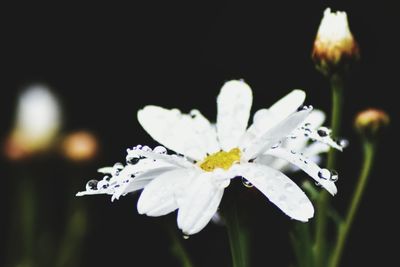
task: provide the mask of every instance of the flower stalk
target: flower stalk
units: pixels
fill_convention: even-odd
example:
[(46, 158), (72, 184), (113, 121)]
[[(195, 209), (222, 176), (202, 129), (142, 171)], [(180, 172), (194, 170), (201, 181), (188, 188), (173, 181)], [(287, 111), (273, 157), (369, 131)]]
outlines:
[(363, 146), (363, 151), (364, 157), (363, 164), (356, 188), (353, 194), (350, 206), (345, 219), (342, 223), (339, 228), (338, 239), (336, 245), (334, 249), (330, 263), (329, 267), (335, 267), (339, 266), (340, 261), (345, 245), (347, 238), (357, 212), (365, 190), (368, 180), (371, 169), (373, 165), (376, 147), (376, 143), (365, 139)]
[(229, 239), (233, 267), (249, 267), (249, 242), (248, 233), (243, 224), (238, 213), (237, 204), (235, 200), (231, 200), (233, 201), (227, 205), (224, 210), (225, 219), (226, 223), (227, 231)]
[(364, 193), (374, 161), (377, 143), (377, 139), (382, 132), (390, 123), (390, 117), (385, 111), (372, 108), (361, 112), (356, 116), (355, 123), (355, 127), (361, 136), (363, 144), (363, 151), (364, 159), (357, 185), (353, 194), (352, 198), (345, 220), (340, 223), (337, 241), (332, 254), (329, 267), (338, 267), (343, 253), (347, 238), (354, 220)]
[(36, 207), (35, 198), (35, 191), (34, 187), (33, 182), (29, 177), (25, 177), (21, 179), (20, 188), (20, 198), (20, 206), (21, 218), (20, 223), (22, 230), (23, 246), (23, 250), (22, 263), (28, 265), (26, 266), (34, 265), (34, 242), (35, 238), (34, 236), (35, 228), (34, 230), (35, 220), (35, 205)]
[[(328, 213), (327, 212), (327, 208), (329, 204), (329, 198), (327, 193), (324, 190), (320, 195), (317, 202), (316, 228), (315, 253), (315, 260), (316, 266), (324, 266), (324, 259), (326, 259), (326, 233)], [(332, 101), (331, 124), (332, 136), (338, 136), (340, 131), (340, 123), (343, 103), (342, 99), (343, 89), (344, 85), (342, 76), (337, 75), (333, 75), (330, 79), (331, 88), (332, 92)], [(330, 149), (328, 156), (327, 168), (331, 170), (335, 168), (336, 162), (336, 152), (334, 149)]]
[(194, 265), (184, 246), (183, 246), (181, 238), (177, 235), (176, 231), (172, 224), (168, 223), (168, 228), (167, 230), (170, 236), (172, 243), (171, 251), (180, 262), (183, 267), (194, 267)]

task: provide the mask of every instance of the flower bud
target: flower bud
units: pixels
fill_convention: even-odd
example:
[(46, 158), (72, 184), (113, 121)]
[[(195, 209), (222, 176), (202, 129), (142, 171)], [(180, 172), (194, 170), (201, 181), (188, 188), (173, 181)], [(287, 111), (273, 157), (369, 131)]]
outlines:
[(349, 28), (347, 17), (347, 13), (338, 11), (332, 13), (329, 7), (325, 11), (315, 39), (312, 53), (312, 57), (317, 69), (325, 75), (329, 75), (329, 76), (347, 71), (354, 61), (358, 60), (360, 56), (358, 45), (353, 36)]
[(64, 156), (68, 159), (75, 161), (87, 161), (92, 159), (95, 157), (98, 150), (98, 143), (96, 137), (92, 134), (88, 132), (84, 131), (79, 131), (74, 133), (70, 134), (63, 140), (62, 145), (62, 151)]
[(367, 137), (373, 137), (380, 133), (381, 131), (389, 125), (390, 119), (387, 113), (381, 110), (371, 108), (361, 112), (356, 116), (355, 121), (355, 127), (359, 132)]

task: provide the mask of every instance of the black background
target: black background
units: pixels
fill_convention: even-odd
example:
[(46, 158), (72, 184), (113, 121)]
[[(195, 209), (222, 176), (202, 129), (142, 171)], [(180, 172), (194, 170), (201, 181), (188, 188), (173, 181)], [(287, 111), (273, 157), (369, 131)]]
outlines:
[[(311, 46), (325, 7), (347, 11), (351, 28), (361, 47), (362, 59), (347, 86), (343, 124), (343, 134), (352, 144), (342, 155), (338, 169), (340, 176), (338, 183), (339, 193), (331, 202), (343, 213), (352, 191), (360, 163), (360, 146), (352, 126), (355, 114), (366, 107), (378, 107), (384, 109), (391, 115), (392, 125), (382, 141), (375, 168), (347, 247), (342, 266), (375, 265), (396, 265), (397, 260), (398, 218), (396, 155), (397, 141), (396, 136), (399, 46), (397, 39), (399, 20), (394, 1), (353, 1), (253, 1), (178, 2), (139, 4), (135, 3), (123, 4), (112, 2), (104, 4), (41, 3), (19, 4), (2, 8), (0, 39), (0, 95), (1, 136), (5, 137), (11, 127), (17, 94), (32, 81), (48, 84), (61, 99), (64, 112), (64, 132), (79, 129), (89, 129), (97, 134), (102, 144), (101, 154), (96, 161), (86, 165), (73, 166), (57, 158), (40, 160), (34, 164), (50, 178), (38, 180), (45, 217), (50, 229), (57, 233), (62, 231), (67, 201), (73, 198), (73, 193), (82, 189), (87, 179), (96, 176), (95, 168), (124, 160), (126, 148), (139, 143), (154, 144), (150, 137), (142, 130), (136, 119), (137, 110), (147, 104), (176, 107), (186, 112), (197, 107), (207, 118), (214, 119), (216, 112), (215, 97), (226, 80), (244, 78), (253, 89), (254, 96), (253, 111), (270, 105), (293, 88), (301, 88), (307, 91), (307, 104), (328, 111), (330, 106), (330, 95), (327, 81), (315, 70), (310, 58)], [(75, 198), (90, 207), (90, 226), (87, 240), (82, 251), (84, 266), (179, 266), (168, 250), (169, 240), (162, 227), (164, 219), (139, 216), (136, 211), (136, 196), (129, 196), (111, 204), (107, 196)], [(287, 266), (292, 259), (288, 235), (292, 221), (255, 193), (247, 194), (255, 197), (243, 201), (254, 224), (253, 266)], [(199, 234), (184, 241), (198, 266), (229, 266), (229, 249), (223, 226), (210, 225)], [(13, 235), (9, 230), (9, 218), (13, 212), (14, 174), (24, 166), (1, 159), (1, 178), (3, 182), (1, 232), (5, 240)], [(65, 189), (72, 179), (73, 190)], [(173, 214), (165, 220), (173, 220)]]

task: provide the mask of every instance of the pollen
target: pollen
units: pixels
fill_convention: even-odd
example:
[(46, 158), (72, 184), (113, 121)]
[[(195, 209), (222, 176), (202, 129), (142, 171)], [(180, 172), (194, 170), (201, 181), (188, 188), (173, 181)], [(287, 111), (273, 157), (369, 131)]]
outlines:
[(223, 151), (217, 152), (213, 154), (206, 157), (200, 164), (200, 168), (204, 170), (204, 171), (211, 172), (216, 169), (219, 168), (226, 170), (227, 170), (234, 164), (239, 162), (240, 161), (241, 151), (239, 148), (234, 148), (229, 151), (230, 152)]

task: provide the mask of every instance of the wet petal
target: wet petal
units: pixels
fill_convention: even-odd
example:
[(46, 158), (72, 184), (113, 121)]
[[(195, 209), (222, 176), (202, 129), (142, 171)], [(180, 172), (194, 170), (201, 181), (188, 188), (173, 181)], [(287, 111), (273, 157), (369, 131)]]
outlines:
[(307, 146), (303, 151), (303, 152), (306, 157), (313, 157), (323, 153), (327, 153), (329, 151), (330, 147), (327, 145), (322, 143), (316, 142)]
[(297, 110), (304, 102), (306, 95), (304, 91), (296, 89), (291, 92), (282, 98), (269, 108), (270, 113), (271, 112), (275, 115), (275, 119), (278, 123), (279, 122), (283, 120), (287, 117), (293, 113), (297, 111)]
[(145, 214), (149, 216), (161, 216), (170, 213), (178, 208), (178, 204), (175, 197), (175, 191), (179, 188), (189, 183), (192, 175), (193, 171), (185, 169), (179, 169), (175, 170), (169, 171), (162, 174), (150, 182), (145, 188), (139, 198), (137, 205), (138, 212), (141, 214)]
[(253, 163), (243, 164), (236, 166), (238, 173), (250, 182), (259, 190), (273, 203), (291, 218), (305, 222), (314, 216), (314, 210), (313, 206), (308, 198), (305, 194), (294, 182), (281, 172), (266, 166)]
[(245, 148), (249, 146), (253, 140), (260, 137), (267, 131), (275, 126), (278, 122), (273, 113), (271, 112), (267, 109), (261, 109), (257, 111), (256, 112), (253, 117), (253, 122), (242, 137), (239, 143), (239, 147), (241, 148)]
[[(125, 195), (130, 192), (141, 189), (149, 182), (142, 178), (139, 181), (138, 177), (142, 175), (153, 178), (168, 170), (178, 168), (188, 167), (193, 169), (194, 165), (181, 157), (163, 154), (161, 155), (154, 152), (146, 152), (139, 149), (137, 151), (133, 152), (128, 151), (127, 161), (134, 158), (136, 160), (134, 164), (128, 164), (124, 165), (121, 163), (117, 163), (112, 167), (107, 167), (99, 169), (99, 172), (106, 174), (99, 182), (100, 187), (96, 190), (88, 190), (78, 193), (77, 196), (100, 194), (108, 194), (112, 195), (111, 200), (119, 199), (120, 195)], [(144, 156), (152, 156), (152, 158), (144, 158)], [(161, 158), (156, 158), (158, 154)]]
[(157, 106), (147, 106), (138, 112), (138, 119), (143, 128), (147, 131), (152, 138), (161, 144), (174, 151), (196, 160), (202, 160), (208, 152), (214, 152), (219, 149), (214, 128), (211, 125), (208, 120), (203, 117), (198, 110), (193, 110), (191, 115), (183, 114), (177, 109), (168, 110)]
[(219, 141), (222, 149), (226, 151), (238, 146), (239, 141), (245, 132), (248, 123), (252, 101), (252, 92), (249, 86), (243, 81), (234, 80), (225, 83), (217, 99), (218, 110), (217, 119), (217, 132)]
[(136, 146), (131, 149), (127, 149), (127, 159), (132, 158), (144, 157), (150, 159), (154, 160), (156, 162), (174, 166), (179, 167), (187, 168), (191, 168), (195, 165), (183, 157), (173, 154), (172, 155), (168, 154), (163, 154), (157, 153), (153, 151), (148, 147)]
[(266, 152), (269, 155), (275, 156), (275, 157), (286, 160), (304, 171), (331, 194), (334, 195), (338, 192), (335, 184), (332, 180), (331, 182), (328, 177), (322, 178), (320, 177), (320, 173), (327, 169), (322, 169), (316, 164), (310, 160), (306, 157), (294, 151), (288, 151), (284, 149), (280, 148), (275, 148), (277, 149), (272, 149)]
[(240, 147), (247, 147), (252, 139), (260, 137), (264, 133), (272, 128), (292, 114), (302, 105), (305, 99), (305, 93), (300, 90), (293, 90), (293, 91), (281, 99), (268, 109), (261, 109), (256, 112), (253, 117), (253, 121), (252, 125), (248, 128), (245, 134), (242, 138), (240, 143)]
[(309, 115), (305, 121), (306, 125), (308, 122), (311, 126), (311, 128), (316, 129), (321, 126), (325, 121), (326, 117), (324, 112), (320, 110), (316, 109), (314, 109)]
[(186, 234), (191, 235), (196, 233), (203, 229), (213, 217), (217, 210), (223, 195), (224, 188), (216, 185), (213, 180), (213, 175), (210, 173), (202, 173), (193, 179), (179, 205), (178, 218), (178, 227)]
[(164, 173), (169, 172), (173, 170), (181, 170), (175, 167), (159, 167), (161, 168), (156, 168), (142, 173), (133, 178), (133, 179), (124, 189), (121, 195), (125, 195), (132, 192), (143, 189), (146, 186), (154, 179)]
[[(293, 149), (300, 152), (303, 152), (307, 145), (309, 140), (309, 138), (303, 135), (300, 135), (296, 134), (296, 130), (295, 129), (295, 133), (287, 138), (282, 146), (282, 147), (286, 147), (290, 149)], [(305, 120), (303, 125), (307, 125), (308, 128), (316, 130), (317, 129), (324, 123), (325, 119), (325, 115), (322, 111), (318, 110), (313, 110)]]
[(311, 107), (297, 112), (291, 115), (287, 118), (263, 134), (258, 138), (254, 138), (250, 143), (248, 147), (244, 148), (244, 158), (249, 160), (255, 158), (283, 139), (296, 129), (307, 117), (311, 111)]

